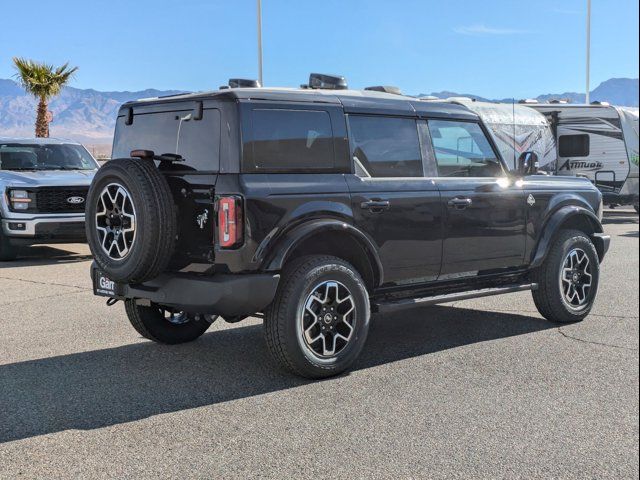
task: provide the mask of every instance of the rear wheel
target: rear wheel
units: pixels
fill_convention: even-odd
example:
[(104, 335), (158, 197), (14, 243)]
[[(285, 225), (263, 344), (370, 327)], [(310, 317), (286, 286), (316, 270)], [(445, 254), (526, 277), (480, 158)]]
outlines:
[(178, 344), (192, 341), (203, 335), (217, 317), (209, 315), (199, 315), (176, 311), (154, 304), (147, 306), (138, 304), (136, 300), (125, 300), (125, 310), (132, 325), (141, 336), (158, 343), (169, 344)]
[(276, 297), (265, 313), (265, 337), (271, 354), (283, 368), (295, 374), (309, 378), (321, 378), (336, 375), (348, 369), (358, 357), (365, 343), (369, 327), (370, 313), (369, 298), (362, 278), (352, 265), (335, 257), (318, 255), (299, 258), (284, 269), (281, 282)]
[(536, 306), (541, 314), (550, 321), (565, 323), (581, 321), (588, 315), (592, 308), (597, 293), (600, 273), (599, 260), (596, 249), (590, 239), (584, 232), (573, 230), (564, 230), (557, 236), (543, 265), (534, 273), (533, 278), (539, 288), (532, 293)]

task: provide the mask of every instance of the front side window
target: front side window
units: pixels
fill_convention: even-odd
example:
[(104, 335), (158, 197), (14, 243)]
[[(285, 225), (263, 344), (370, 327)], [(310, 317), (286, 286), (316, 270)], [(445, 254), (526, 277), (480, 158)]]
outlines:
[(360, 175), (374, 177), (418, 177), (423, 176), (423, 170), (421, 153), (416, 121), (412, 119), (375, 116), (349, 116), (349, 124), (353, 150), (353, 156), (356, 163), (356, 170)]
[(335, 168), (332, 127), (329, 113), (321, 110), (256, 109), (252, 112), (253, 160), (257, 171), (308, 171), (329, 170)]
[(94, 170), (98, 168), (97, 164), (83, 146), (75, 144), (22, 144), (0, 143), (0, 170), (12, 170), (16, 171), (25, 170)]
[(504, 172), (502, 165), (480, 125), (476, 123), (442, 120), (430, 120), (428, 123), (437, 163), (439, 177), (495, 177), (502, 176)]

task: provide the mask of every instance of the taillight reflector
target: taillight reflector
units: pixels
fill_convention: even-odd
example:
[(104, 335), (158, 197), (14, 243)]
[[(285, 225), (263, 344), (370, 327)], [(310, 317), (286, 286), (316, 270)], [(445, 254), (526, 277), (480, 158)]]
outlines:
[(218, 200), (218, 238), (219, 246), (223, 248), (228, 248), (233, 247), (242, 242), (243, 236), (242, 203), (240, 197), (220, 197)]

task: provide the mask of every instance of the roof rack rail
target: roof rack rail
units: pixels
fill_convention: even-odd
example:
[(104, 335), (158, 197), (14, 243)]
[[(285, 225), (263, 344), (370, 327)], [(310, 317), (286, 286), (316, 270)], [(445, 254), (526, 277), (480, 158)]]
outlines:
[(375, 91), (387, 93), (391, 94), (402, 95), (402, 93), (399, 87), (393, 86), (368, 86), (370, 87), (365, 87), (364, 90), (369, 91)]
[(599, 101), (595, 100), (597, 101), (593, 101), (589, 104), (596, 106), (610, 106), (610, 103), (605, 101)]
[(539, 103), (537, 99), (532, 99), (528, 98), (530, 99), (522, 99), (517, 102), (520, 104), (537, 104)]
[(571, 100), (567, 99), (552, 99), (547, 103), (552, 104), (569, 104)]
[(158, 99), (170, 98), (184, 95), (189, 94), (194, 92), (186, 92), (186, 91), (184, 92), (176, 93), (172, 94), (164, 95), (156, 97), (149, 97), (152, 98), (160, 98)]

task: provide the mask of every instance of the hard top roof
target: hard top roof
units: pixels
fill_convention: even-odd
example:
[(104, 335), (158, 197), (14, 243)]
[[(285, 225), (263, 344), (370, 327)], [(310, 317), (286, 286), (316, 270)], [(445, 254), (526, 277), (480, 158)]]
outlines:
[(425, 102), (413, 97), (382, 92), (365, 90), (341, 90), (289, 88), (264, 88), (232, 88), (206, 92), (187, 93), (163, 97), (142, 99), (125, 103), (122, 108), (137, 107), (167, 103), (190, 101), (217, 100), (233, 100), (248, 101), (255, 100), (321, 103), (328, 104), (342, 105), (347, 112), (370, 112), (403, 115), (431, 115), (472, 119), (476, 119), (477, 115), (464, 106), (445, 102)]

